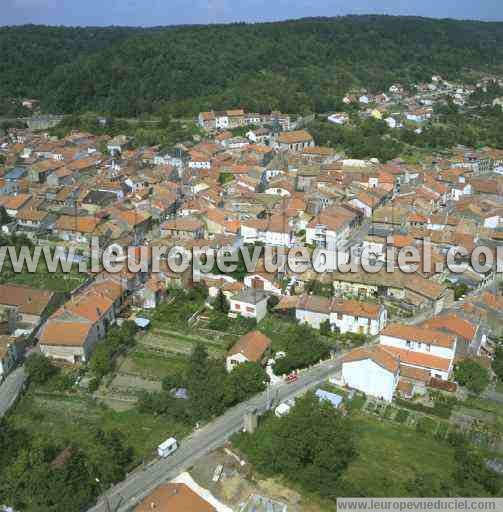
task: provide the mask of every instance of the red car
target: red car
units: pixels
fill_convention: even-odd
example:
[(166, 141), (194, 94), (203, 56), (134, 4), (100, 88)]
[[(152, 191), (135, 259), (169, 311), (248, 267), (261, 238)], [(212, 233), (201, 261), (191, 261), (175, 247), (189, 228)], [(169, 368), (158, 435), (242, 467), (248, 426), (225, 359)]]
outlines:
[(290, 374), (285, 378), (285, 380), (287, 383), (292, 383), (298, 380), (298, 375), (294, 373)]

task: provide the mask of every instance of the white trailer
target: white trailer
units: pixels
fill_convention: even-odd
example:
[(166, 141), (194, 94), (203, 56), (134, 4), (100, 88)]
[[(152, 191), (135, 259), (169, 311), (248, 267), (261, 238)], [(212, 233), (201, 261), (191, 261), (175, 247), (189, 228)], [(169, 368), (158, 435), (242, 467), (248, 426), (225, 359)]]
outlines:
[(159, 457), (164, 458), (165, 458), (172, 454), (179, 447), (175, 438), (171, 437), (158, 446), (158, 453)]

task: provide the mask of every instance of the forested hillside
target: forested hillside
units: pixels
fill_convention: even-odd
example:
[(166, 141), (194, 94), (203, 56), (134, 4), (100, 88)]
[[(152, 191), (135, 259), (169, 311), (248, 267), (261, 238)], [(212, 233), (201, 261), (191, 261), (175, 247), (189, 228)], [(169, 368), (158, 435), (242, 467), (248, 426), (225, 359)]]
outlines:
[(146, 29), (116, 28), (53, 28), (32, 26), (0, 29), (0, 96), (33, 96), (41, 99), (43, 110), (54, 112), (74, 112), (93, 110), (119, 115), (134, 115), (156, 111), (163, 105), (169, 104), (176, 115), (211, 107), (222, 108), (239, 105), (252, 110), (280, 109), (285, 112), (324, 111), (334, 108), (342, 93), (355, 83), (378, 90), (397, 80), (404, 82), (426, 79), (434, 72), (452, 78), (468, 71), (493, 69), (503, 61), (503, 23), (494, 23), (383, 16), (350, 16), (334, 18), (317, 18), (274, 23), (221, 25)]

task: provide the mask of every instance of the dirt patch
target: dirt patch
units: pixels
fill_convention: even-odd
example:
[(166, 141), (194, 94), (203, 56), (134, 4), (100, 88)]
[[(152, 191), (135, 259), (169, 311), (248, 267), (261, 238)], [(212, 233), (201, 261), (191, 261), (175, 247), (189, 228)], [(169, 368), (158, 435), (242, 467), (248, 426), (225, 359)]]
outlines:
[[(208, 490), (218, 499), (236, 511), (247, 510), (246, 505), (253, 496), (259, 496), (287, 506), (287, 512), (322, 512), (335, 511), (335, 504), (324, 505), (314, 500), (304, 497), (300, 493), (285, 485), (279, 479), (271, 479), (257, 480), (250, 465), (246, 462), (242, 464), (238, 454), (230, 447), (226, 449), (219, 449), (202, 458), (191, 468), (190, 473), (197, 483)], [(223, 466), (221, 476), (217, 482), (213, 481), (215, 470), (218, 466)], [(256, 512), (262, 512), (260, 508)]]
[(152, 392), (161, 391), (162, 387), (160, 382), (158, 381), (147, 380), (141, 377), (119, 373), (113, 380), (110, 385), (111, 389), (120, 393), (136, 395), (140, 392), (145, 391)]

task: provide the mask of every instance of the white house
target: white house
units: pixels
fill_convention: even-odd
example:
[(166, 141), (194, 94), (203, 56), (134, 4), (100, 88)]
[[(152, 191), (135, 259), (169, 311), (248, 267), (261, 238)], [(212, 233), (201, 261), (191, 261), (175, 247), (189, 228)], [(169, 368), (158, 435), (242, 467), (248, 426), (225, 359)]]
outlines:
[(250, 289), (246, 289), (234, 296), (230, 300), (230, 305), (229, 316), (234, 318), (238, 315), (250, 318), (255, 318), (259, 322), (266, 316), (267, 310), (267, 296), (264, 291), (252, 288)]
[(394, 129), (397, 128), (398, 124), (398, 122), (392, 117), (387, 117), (385, 120), (386, 123), (390, 129)]
[(386, 325), (387, 319), (387, 312), (383, 305), (351, 300), (340, 300), (334, 299), (331, 306), (330, 321), (333, 330), (337, 329), (343, 334), (347, 332), (376, 336)]
[(330, 321), (331, 299), (327, 297), (305, 294), (299, 300), (296, 309), (296, 319), (301, 323), (306, 323), (318, 330), (323, 322)]
[(211, 158), (208, 156), (201, 154), (196, 155), (194, 154), (191, 158), (188, 164), (189, 168), (194, 169), (211, 169)]
[(335, 298), (332, 299), (324, 297), (312, 295), (303, 295), (299, 300), (296, 309), (296, 319), (301, 323), (308, 323), (311, 327), (319, 329), (321, 324), (328, 320), (332, 331), (338, 330), (343, 334), (348, 332), (369, 335), (376, 335), (385, 327), (387, 319), (387, 313), (385, 308), (381, 305), (371, 303), (352, 300), (346, 300)]
[(244, 283), (245, 287), (254, 289), (258, 289), (266, 291), (276, 295), (281, 295), (282, 291), (280, 287), (272, 275), (267, 273), (257, 273), (253, 274), (249, 274), (244, 277)]
[(391, 402), (399, 380), (400, 369), (399, 360), (381, 346), (377, 345), (372, 347), (363, 347), (353, 350), (344, 356), (342, 364), (342, 377), (343, 383), (349, 387), (363, 392), (368, 395)]
[(108, 287), (101, 287), (96, 284), (86, 289), (80, 294), (71, 298), (49, 318), (43, 327), (39, 336), (39, 345), (42, 353), (51, 358), (65, 360), (74, 364), (88, 361), (97, 342), (106, 335), (108, 329), (115, 321), (116, 300), (114, 291)]
[(269, 350), (271, 345), (271, 340), (257, 329), (248, 333), (241, 337), (229, 351), (226, 357), (226, 368), (228, 372), (231, 372), (237, 365), (249, 362), (261, 363)]
[(425, 369), (429, 372), (431, 377), (447, 380), (452, 372), (457, 341), (457, 336), (435, 330), (400, 324), (391, 324), (380, 333), (380, 344), (385, 347), (387, 351), (399, 358), (402, 365), (420, 369)]
[(229, 128), (229, 118), (227, 112), (215, 112), (215, 125), (217, 129), (221, 129), (223, 130)]
[(344, 112), (339, 112), (341, 113), (335, 113), (331, 115), (327, 118), (329, 122), (333, 123), (334, 124), (342, 125), (348, 122), (349, 118), (348, 114)]
[(295, 237), (292, 226), (289, 221), (284, 219), (280, 214), (267, 219), (257, 219), (245, 220), (241, 222), (240, 231), (240, 237), (245, 244), (250, 244), (259, 242), (266, 245), (273, 246), (293, 247), (295, 244)]
[(344, 246), (349, 236), (353, 219), (348, 216), (338, 215), (322, 212), (307, 225), (306, 232), (306, 244), (311, 244), (331, 250), (335, 250)]

